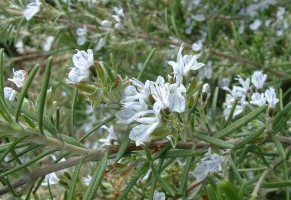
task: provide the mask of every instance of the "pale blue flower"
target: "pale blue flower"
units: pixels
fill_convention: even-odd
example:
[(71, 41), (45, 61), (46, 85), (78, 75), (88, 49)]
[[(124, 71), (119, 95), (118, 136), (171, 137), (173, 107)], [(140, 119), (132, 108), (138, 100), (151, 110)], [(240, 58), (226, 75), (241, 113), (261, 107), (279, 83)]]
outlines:
[(41, 2), (40, 4), (39, 0), (31, 0), (29, 4), (27, 5), (25, 10), (23, 12), (24, 17), (25, 15), (26, 20), (30, 20), (40, 9)]

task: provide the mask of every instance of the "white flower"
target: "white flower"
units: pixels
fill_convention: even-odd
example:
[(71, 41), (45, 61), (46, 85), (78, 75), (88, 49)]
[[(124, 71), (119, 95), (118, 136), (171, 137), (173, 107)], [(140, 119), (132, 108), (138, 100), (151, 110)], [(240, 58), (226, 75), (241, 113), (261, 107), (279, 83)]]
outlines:
[(167, 63), (173, 67), (174, 74), (174, 78), (175, 78), (177, 83), (181, 84), (183, 81), (183, 76), (187, 75), (188, 74), (190, 70), (196, 70), (204, 66), (205, 64), (197, 62), (197, 55), (191, 56), (192, 55), (188, 55), (182, 56), (182, 51), (184, 47), (184, 44), (182, 44), (178, 52), (177, 58), (177, 62), (171, 61), (170, 61)]
[(22, 40), (18, 40), (15, 46), (17, 52), (21, 54), (24, 53), (24, 44)]
[(86, 35), (87, 37), (87, 29), (85, 25), (83, 28), (78, 28), (76, 31), (77, 36), (78, 34), (77, 40), (77, 44), (81, 46), (85, 44), (87, 40)]
[(191, 16), (193, 20), (194, 19), (196, 21), (200, 22), (205, 21), (206, 18), (205, 18), (204, 14), (196, 14), (198, 15), (193, 15)]
[(110, 28), (112, 24), (111, 21), (107, 20), (103, 20), (101, 23), (102, 26), (106, 28)]
[(119, 7), (113, 7), (113, 12), (114, 10), (115, 14), (121, 17), (125, 17), (124, 16), (123, 8)]
[(155, 190), (154, 192), (153, 199), (154, 200), (165, 200), (165, 193), (161, 192), (159, 192)]
[(165, 83), (164, 78), (160, 76), (159, 75), (156, 81), (157, 82), (150, 82), (149, 85), (150, 91), (153, 98), (155, 99), (156, 103), (160, 104), (161, 108), (164, 109), (168, 107), (169, 106), (169, 102), (170, 88), (169, 83)]
[[(148, 140), (148, 139), (150, 135), (156, 128), (159, 124), (161, 120), (161, 117), (159, 112), (160, 110), (160, 108), (155, 108), (155, 106), (154, 105), (154, 110), (149, 110), (142, 113), (136, 120), (138, 122), (142, 123), (142, 124), (135, 126), (130, 132), (129, 138), (132, 140), (136, 141), (136, 146), (138, 146), (142, 143)], [(150, 117), (144, 117), (149, 114), (154, 114), (154, 116)]]
[(22, 70), (14, 71), (14, 68), (13, 70), (13, 79), (9, 79), (8, 77), (8, 80), (13, 82), (18, 88), (22, 88), (24, 84), (27, 77), (28, 77), (28, 73), (26, 71)]
[(249, 89), (250, 85), (250, 80), (248, 77), (245, 81), (240, 75), (237, 75), (237, 79), (236, 77), (235, 80), (238, 80), (242, 86), (243, 87), (235, 87), (237, 92), (238, 96), (241, 96), (246, 95)]
[(265, 95), (266, 100), (268, 103), (269, 110), (271, 108), (273, 108), (274, 109), (276, 105), (277, 102), (278, 104), (279, 100), (280, 99), (276, 98), (276, 94), (274, 88), (272, 87), (268, 87), (270, 88), (266, 90)]
[(255, 71), (253, 75), (252, 76), (251, 80), (254, 85), (258, 91), (258, 89), (259, 89), (263, 89), (262, 88), (264, 84), (267, 79), (267, 75), (262, 73), (261, 71)]
[(119, 31), (123, 30), (124, 28), (123, 24), (121, 23), (116, 23), (114, 26), (115, 29)]
[(222, 88), (228, 88), (228, 87), (230, 83), (230, 79), (227, 77), (223, 78), (222, 78), (218, 80), (218, 86)]
[(74, 54), (72, 59), (75, 67), (83, 67), (87, 69), (91, 66), (94, 65), (94, 60), (93, 53), (92, 49), (88, 49), (87, 52), (87, 54), (85, 51), (81, 51), (77, 50), (78, 52), (75, 54)]
[(224, 157), (217, 154), (216, 153), (212, 154), (211, 153), (211, 148), (209, 148), (208, 151), (208, 155), (207, 155), (203, 158), (202, 158), (193, 172), (193, 176), (199, 181), (203, 180), (208, 174), (210, 172), (218, 172), (222, 170), (222, 166), (221, 165), (224, 159)]
[(97, 42), (94, 50), (97, 51), (98, 51), (103, 47), (105, 43), (103, 38), (99, 38), (99, 40)]
[(84, 28), (77, 28), (76, 33), (78, 36), (83, 36), (87, 35), (87, 27), (85, 26), (82, 27)]
[(89, 72), (86, 68), (82, 67), (73, 67), (70, 72), (69, 71), (68, 77), (72, 82), (77, 83), (78, 83), (82, 81), (87, 81), (89, 77)]
[(180, 93), (185, 93), (186, 91), (186, 89), (182, 83), (179, 87), (177, 83), (175, 84), (170, 85), (169, 103), (169, 109), (176, 112), (181, 113), (185, 111), (185, 99), (183, 95)]
[(266, 104), (266, 101), (264, 93), (260, 93), (256, 92), (253, 94), (252, 95), (251, 99), (253, 99), (249, 102), (252, 104), (254, 104), (258, 106), (262, 106), (262, 105)]
[(27, 5), (25, 10), (23, 12), (24, 17), (25, 15), (26, 20), (30, 20), (40, 9), (41, 2), (40, 4), (39, 0), (31, 0), (31, 2)]
[(104, 145), (110, 145), (116, 141), (118, 139), (114, 130), (113, 126), (112, 124), (109, 128), (104, 125), (100, 127), (108, 131), (109, 133), (109, 134), (106, 139), (99, 139), (100, 142), (104, 143)]
[(43, 186), (48, 186), (48, 182), (50, 185), (54, 185), (58, 184), (59, 180), (60, 180), (57, 176), (55, 172), (48, 174), (45, 176), (45, 178), (41, 184)]
[(251, 24), (250, 25), (250, 29), (252, 30), (256, 30), (261, 26), (262, 22), (261, 20), (257, 19)]
[(46, 37), (44, 46), (43, 47), (43, 51), (48, 52), (51, 48), (52, 45), (55, 38), (54, 36), (50, 36)]
[(202, 44), (201, 40), (198, 40), (198, 41), (192, 44), (192, 50), (196, 52), (198, 52), (203, 48), (203, 44)]
[[(229, 94), (228, 93), (226, 97), (226, 101), (227, 102), (223, 103), (223, 105), (225, 109), (223, 112), (224, 116), (227, 118), (229, 117), (232, 107), (236, 97), (232, 96), (234, 95)], [(246, 97), (247, 96), (242, 96), (238, 102), (236, 106), (233, 114), (233, 118), (243, 112), (245, 108), (248, 103), (245, 99)]]
[(9, 87), (4, 87), (4, 95), (5, 99), (9, 100), (10, 101), (14, 101), (16, 96), (16, 91), (13, 89)]
[(86, 186), (90, 186), (89, 185), (92, 179), (92, 176), (88, 175), (85, 177), (83, 177), (83, 182), (84, 182)]

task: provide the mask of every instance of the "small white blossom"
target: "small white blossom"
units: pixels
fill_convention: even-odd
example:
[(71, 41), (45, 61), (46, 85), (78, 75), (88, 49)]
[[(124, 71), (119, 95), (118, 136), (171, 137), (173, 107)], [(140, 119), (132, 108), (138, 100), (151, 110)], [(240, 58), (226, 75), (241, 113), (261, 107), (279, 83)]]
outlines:
[(4, 98), (10, 101), (14, 101), (16, 96), (16, 91), (13, 89), (9, 87), (4, 87)]
[(118, 139), (114, 130), (113, 126), (112, 124), (109, 128), (104, 125), (100, 127), (108, 131), (109, 133), (109, 134), (106, 139), (99, 139), (100, 142), (104, 143), (104, 145), (110, 145), (116, 141)]
[(116, 23), (114, 26), (115, 29), (119, 31), (123, 30), (124, 28), (123, 24), (121, 23)]
[(201, 22), (206, 20), (205, 16), (203, 15), (205, 14), (196, 14), (198, 15), (193, 15), (190, 17), (196, 21)]
[(23, 12), (24, 17), (25, 15), (26, 20), (30, 20), (40, 9), (41, 2), (40, 4), (39, 0), (31, 0), (29, 4), (27, 5), (25, 10)]
[(69, 73), (68, 76), (69, 80), (75, 83), (78, 83), (82, 81), (87, 81), (89, 78), (89, 72), (86, 68), (82, 67), (73, 67)]
[(218, 86), (222, 88), (228, 88), (230, 83), (230, 79), (227, 77), (223, 78), (222, 78), (218, 80)]
[(257, 19), (251, 24), (250, 25), (250, 29), (252, 30), (256, 30), (261, 26), (262, 22), (261, 20)]
[(22, 70), (14, 71), (14, 68), (13, 71), (13, 79), (8, 78), (8, 80), (13, 82), (18, 88), (22, 88), (24, 85), (25, 81), (28, 76), (28, 73), (26, 71)]
[(85, 177), (83, 177), (83, 182), (84, 182), (86, 186), (90, 186), (89, 185), (92, 179), (92, 176), (88, 175)]
[(99, 51), (104, 45), (105, 43), (103, 38), (99, 38), (99, 39), (96, 43), (96, 45), (94, 49), (95, 51)]
[(276, 98), (276, 94), (274, 88), (272, 87), (268, 87), (270, 88), (266, 90), (265, 95), (266, 100), (268, 103), (269, 110), (271, 108), (273, 108), (274, 109), (276, 105), (279, 101), (279, 100), (280, 99)]
[(252, 76), (251, 80), (254, 85), (258, 91), (258, 89), (259, 89), (263, 89), (262, 88), (264, 84), (267, 79), (267, 75), (262, 73), (261, 71), (255, 71), (253, 75)]
[(192, 50), (196, 52), (198, 52), (202, 50), (203, 46), (202, 42), (200, 41), (202, 40), (198, 40), (198, 41), (192, 44)]
[(165, 200), (165, 193), (161, 192), (159, 192), (155, 190), (154, 192), (153, 199), (154, 200)]
[(58, 184), (59, 180), (60, 180), (57, 176), (55, 172), (48, 174), (45, 176), (45, 178), (41, 184), (43, 186), (48, 186), (48, 182), (50, 185), (54, 185)]
[(77, 37), (78, 35), (77, 40), (77, 44), (81, 46), (85, 44), (87, 40), (87, 27), (85, 26), (82, 28), (78, 28), (76, 31)]
[(261, 106), (267, 103), (266, 102), (266, 101), (264, 93), (260, 93), (256, 92), (253, 94), (252, 95), (250, 103), (253, 104), (258, 105), (256, 106)]
[(170, 111), (174, 111), (180, 113), (184, 112), (185, 110), (186, 105), (185, 104), (185, 99), (183, 95), (181, 94), (186, 92), (186, 89), (182, 83), (179, 87), (177, 83), (175, 84), (170, 85), (169, 103), (169, 107)]
[[(130, 132), (129, 138), (132, 140), (136, 141), (136, 146), (138, 146), (142, 143), (148, 140), (148, 139), (150, 135), (156, 128), (159, 124), (161, 120), (161, 117), (159, 112), (160, 110), (160, 108), (155, 108), (155, 106), (154, 105), (154, 110), (149, 110), (142, 113), (136, 120), (136, 121), (141, 123), (141, 124), (134, 127)], [(144, 117), (149, 114), (154, 114), (154, 116), (150, 117)]]
[(119, 7), (113, 7), (113, 12), (114, 10), (115, 14), (121, 17), (125, 17), (124, 16), (123, 8)]
[(21, 54), (24, 53), (24, 44), (22, 40), (18, 40), (15, 46), (17, 52)]
[(54, 36), (50, 36), (46, 37), (44, 46), (43, 47), (43, 51), (48, 52), (51, 48), (52, 45), (55, 38)]
[(209, 148), (208, 151), (208, 155), (207, 155), (203, 158), (202, 158), (193, 172), (193, 176), (199, 181), (203, 180), (210, 172), (218, 172), (222, 170), (222, 166), (221, 165), (224, 159), (224, 157), (217, 154), (216, 153), (212, 154), (211, 153), (211, 148)]
[(108, 20), (103, 20), (101, 23), (102, 26), (106, 28), (110, 28), (112, 26), (112, 22)]
[(73, 55), (72, 59), (75, 67), (82, 67), (87, 69), (91, 66), (94, 65), (94, 61), (93, 50), (88, 48), (87, 53), (85, 51), (81, 51), (77, 50), (78, 51), (77, 53)]
[(173, 67), (174, 74), (174, 78), (175, 78), (177, 83), (181, 84), (183, 81), (183, 76), (187, 75), (188, 74), (190, 70), (196, 70), (204, 66), (205, 64), (197, 62), (197, 55), (191, 56), (192, 55), (188, 55), (182, 56), (182, 51), (184, 47), (184, 44), (182, 44), (178, 52), (177, 58), (177, 62), (171, 61), (170, 61), (167, 63)]
[(150, 82), (149, 86), (151, 93), (152, 97), (155, 99), (156, 103), (160, 104), (161, 108), (163, 109), (168, 107), (169, 105), (169, 100), (170, 88), (169, 83), (165, 83), (164, 78), (160, 76), (159, 75), (156, 81), (157, 82)]

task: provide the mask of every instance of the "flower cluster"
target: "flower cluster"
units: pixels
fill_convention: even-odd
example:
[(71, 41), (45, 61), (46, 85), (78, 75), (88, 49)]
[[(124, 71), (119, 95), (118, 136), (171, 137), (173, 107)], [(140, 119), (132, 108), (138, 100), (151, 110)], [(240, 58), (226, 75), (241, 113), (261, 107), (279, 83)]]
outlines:
[[(254, 104), (260, 106), (264, 105), (267, 101), (270, 109), (275, 109), (276, 102), (280, 101), (276, 98), (276, 94), (275, 91), (273, 87), (268, 88), (265, 93), (260, 93), (263, 87), (263, 86), (267, 79), (267, 75), (262, 73), (261, 71), (255, 71), (251, 78), (252, 79), (248, 78), (245, 80), (240, 76), (238, 75), (236, 79), (237, 80), (238, 80), (241, 86), (235, 86), (231, 89), (225, 86), (221, 88), (229, 92), (229, 94), (227, 94), (225, 103), (223, 104), (225, 109), (224, 112), (224, 116), (227, 118), (229, 115), (233, 105), (235, 101), (235, 99), (238, 99), (238, 102), (236, 106), (233, 114), (233, 118), (243, 112), (245, 108), (248, 103)], [(255, 89), (254, 89), (250, 86), (250, 82), (252, 82)], [(255, 90), (255, 92), (252, 91)]]
[[(12, 79), (8, 78), (8, 80), (14, 83), (18, 88), (22, 88), (23, 87), (26, 80), (28, 76), (28, 73), (26, 71), (22, 70), (14, 71), (14, 68), (13, 71), (13, 75), (14, 75)], [(10, 101), (14, 101), (16, 97), (17, 92), (13, 89), (9, 87), (4, 87), (4, 95), (5, 99), (9, 100)]]
[(166, 83), (163, 77), (159, 76), (155, 82), (148, 80), (144, 83), (136, 79), (131, 79), (132, 84), (125, 88), (123, 92), (121, 101), (122, 109), (115, 114), (118, 119), (118, 123), (129, 124), (137, 121), (138, 125), (134, 126), (129, 135), (130, 139), (136, 141), (137, 146), (149, 139), (152, 132), (161, 124), (162, 120), (161, 112), (172, 112), (181, 113), (185, 112), (186, 102), (185, 94), (186, 90), (183, 81), (189, 74), (190, 70), (196, 70), (205, 65), (197, 62), (197, 56), (192, 56), (188, 55), (182, 56), (183, 44), (179, 50), (177, 57), (177, 62), (169, 61), (169, 63), (173, 68), (173, 75), (174, 83)]
[(81, 51), (77, 50), (78, 51), (75, 55), (74, 53), (72, 60), (73, 60), (74, 67), (72, 67), (70, 73), (69, 71), (68, 77), (72, 82), (77, 83), (82, 82), (80, 81), (85, 81), (89, 79), (89, 67), (93, 65), (94, 65), (94, 61), (93, 52), (90, 48), (88, 51), (87, 49), (87, 54), (85, 51)]

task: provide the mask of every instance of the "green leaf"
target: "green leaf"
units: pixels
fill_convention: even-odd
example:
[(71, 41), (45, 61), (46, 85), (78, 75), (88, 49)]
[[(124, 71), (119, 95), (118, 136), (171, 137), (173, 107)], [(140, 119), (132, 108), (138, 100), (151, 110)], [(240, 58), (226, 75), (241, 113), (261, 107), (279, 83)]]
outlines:
[(142, 67), (137, 77), (138, 80), (140, 80), (143, 74), (151, 59), (155, 51), (155, 47), (154, 50), (153, 48), (149, 55), (146, 59), (145, 62), (144, 62)]
[(52, 57), (50, 57), (47, 63), (45, 71), (45, 75), (43, 80), (42, 83), (42, 87), (38, 101), (38, 123), (39, 129), (42, 134), (44, 134), (43, 130), (43, 126), (44, 110), (45, 105), (46, 101), (47, 90), (48, 88), (51, 71), (52, 61)]
[(283, 159), (284, 161), (286, 158), (286, 156), (283, 145), (282, 144), (275, 135), (271, 133), (272, 134), (270, 134), (273, 141), (276, 146), (278, 151), (280, 155)]
[(179, 193), (184, 196), (187, 196), (187, 187), (189, 174), (190, 168), (192, 164), (194, 157), (192, 156), (187, 158), (186, 159), (186, 164), (183, 170), (183, 172), (181, 178), (181, 184), (180, 188)]
[(130, 139), (127, 134), (126, 137), (122, 137), (121, 139), (121, 143), (122, 142), (117, 154), (115, 158), (115, 162), (118, 162), (122, 157), (126, 151), (129, 145), (131, 140)]
[(267, 188), (279, 188), (284, 187), (291, 186), (291, 181), (282, 181), (280, 182), (266, 182), (262, 183), (262, 187)]
[(216, 116), (217, 104), (219, 89), (219, 87), (216, 87), (214, 92), (213, 95), (212, 101), (211, 112), (211, 117), (213, 122), (216, 122)]
[(104, 172), (106, 168), (107, 164), (108, 155), (107, 152), (101, 160), (100, 163), (93, 176), (88, 187), (88, 188), (85, 193), (82, 199), (85, 200), (92, 200), (94, 199), (98, 188), (101, 183), (101, 181), (104, 175)]
[(74, 118), (75, 112), (76, 102), (78, 101), (76, 101), (78, 94), (78, 89), (76, 89), (74, 93), (73, 100), (72, 98), (72, 103), (70, 113), (70, 123), (71, 131), (70, 136), (73, 136), (71, 137), (76, 138), (74, 126), (75, 122), (74, 124)]
[(198, 133), (193, 135), (195, 136), (193, 137), (197, 138), (197, 139), (208, 143), (211, 144), (215, 145), (219, 147), (230, 149), (234, 148), (234, 146), (233, 145), (228, 143), (224, 141), (207, 135)]
[(44, 152), (43, 153), (38, 155), (35, 157), (34, 157), (27, 162), (20, 165), (18, 165), (18, 166), (4, 172), (0, 173), (0, 178), (4, 177), (8, 175), (18, 171), (26, 167), (31, 165), (42, 158), (48, 155), (49, 155), (54, 152), (58, 150), (52, 149), (54, 150), (51, 150)]
[(0, 51), (0, 83), (0, 113), (5, 120), (11, 123), (13, 120), (10, 114), (7, 106), (5, 102), (4, 93), (4, 81), (3, 64), (3, 60), (4, 50), (3, 47)]
[(112, 116), (104, 120), (98, 124), (90, 130), (87, 132), (89, 133), (87, 133), (81, 137), (79, 141), (81, 142), (94, 132), (96, 130), (102, 126), (103, 125), (104, 125), (109, 122), (113, 120), (114, 118), (115, 120), (115, 116)]
[(171, 148), (171, 144), (170, 143), (166, 145), (161, 149), (161, 150), (153, 155), (152, 159), (153, 161), (156, 160), (156, 159), (161, 157), (167, 150)]
[(139, 178), (134, 178), (136, 179), (131, 179), (127, 184), (126, 188), (122, 191), (121, 195), (117, 198), (117, 200), (121, 200), (125, 198), (130, 190), (132, 189), (134, 185), (137, 181)]
[(238, 130), (243, 126), (255, 118), (264, 111), (267, 107), (267, 105), (264, 105), (259, 107), (250, 113), (236, 121), (232, 124), (228, 126), (214, 135), (213, 137), (216, 138), (222, 138)]
[(239, 142), (239, 143), (235, 145), (234, 150), (236, 150), (242, 148), (246, 145), (250, 143), (250, 142), (256, 138), (261, 134), (264, 132), (265, 128), (266, 127), (263, 127), (259, 129), (255, 132), (251, 132), (248, 136), (244, 138), (245, 139)]
[(285, 126), (287, 121), (288, 121), (291, 116), (291, 102), (289, 102), (280, 113), (279, 113), (275, 116), (272, 128), (273, 129), (273, 133), (277, 133), (278, 132)]
[(148, 160), (151, 160), (151, 153), (149, 149), (146, 145), (142, 144), (141, 145), (145, 152), (146, 156)]
[(169, 195), (174, 196), (175, 196), (175, 192), (173, 188), (159, 175), (156, 169), (152, 166), (152, 169), (151, 167), (153, 175), (160, 184), (165, 190)]
[(245, 183), (247, 182), (243, 182), (240, 187), (239, 194), (238, 194), (240, 199), (243, 199), (247, 184)]
[(231, 106), (231, 110), (227, 119), (224, 125), (223, 124), (223, 128), (227, 126), (231, 121), (233, 117), (234, 112), (237, 105), (239, 99), (237, 98), (235, 98), (235, 102), (234, 100), (232, 107)]
[(148, 162), (146, 163), (144, 163), (140, 168), (136, 169), (132, 175), (131, 176), (132, 179), (135, 179), (140, 177), (146, 173), (149, 169), (150, 167), (150, 163)]
[(67, 195), (67, 199), (73, 199), (75, 188), (77, 183), (80, 170), (84, 160), (86, 156), (83, 156), (75, 168), (71, 182), (71, 184), (68, 191)]
[(17, 106), (16, 104), (15, 112), (14, 117), (15, 115), (15, 121), (18, 122), (19, 113), (24, 99), (30, 86), (32, 81), (33, 81), (35, 75), (39, 68), (39, 64), (37, 64), (31, 71), (25, 82), (25, 83), (20, 93), (19, 97), (17, 101)]
[(108, 78), (109, 78), (110, 83), (114, 83), (115, 79), (113, 75), (109, 66), (104, 62), (102, 63), (107, 73)]
[(222, 193), (225, 198), (225, 200), (241, 200), (238, 195), (238, 191), (236, 187), (227, 179), (223, 179), (225, 180), (222, 180), (218, 186), (221, 190)]
[(192, 149), (191, 150), (183, 149), (172, 149), (168, 151), (162, 156), (165, 158), (175, 158), (184, 157), (193, 156), (196, 152), (196, 150)]
[(243, 181), (240, 174), (239, 173), (236, 166), (235, 165), (231, 157), (230, 156), (228, 160), (230, 164), (230, 166), (231, 168), (235, 176), (235, 177), (237, 180), (240, 186), (243, 182)]
[(209, 184), (206, 186), (208, 197), (209, 200), (217, 200), (216, 195), (216, 193), (213, 187)]

